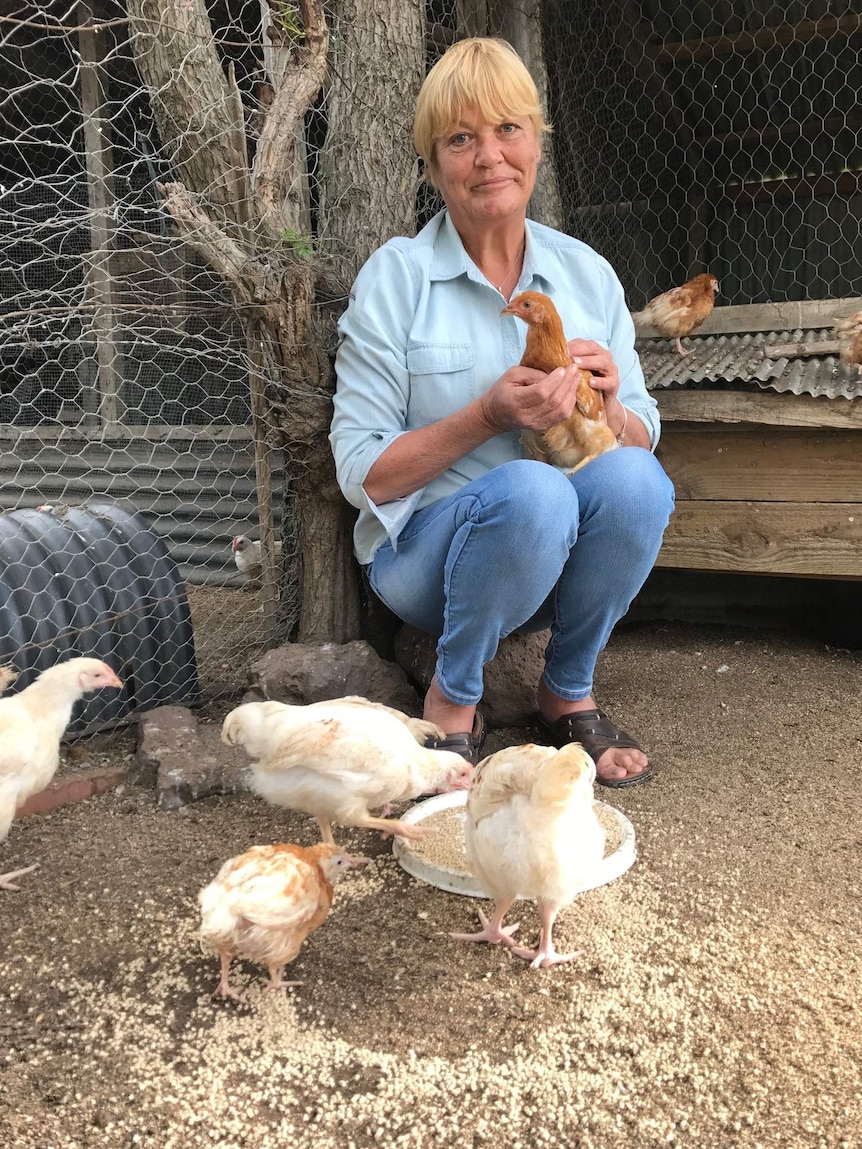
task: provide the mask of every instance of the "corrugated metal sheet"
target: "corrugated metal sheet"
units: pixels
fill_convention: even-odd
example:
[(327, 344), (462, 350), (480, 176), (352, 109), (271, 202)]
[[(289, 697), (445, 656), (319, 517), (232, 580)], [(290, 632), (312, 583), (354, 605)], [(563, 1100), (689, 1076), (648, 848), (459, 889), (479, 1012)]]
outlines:
[[(31, 436), (0, 441), (0, 512), (43, 504), (80, 505), (94, 500), (114, 503), (141, 514), (153, 531), (163, 537), (184, 581), (197, 585), (242, 586), (230, 547), (232, 537), (240, 533), (259, 538), (253, 446), (250, 442), (220, 443), (207, 439), (169, 443), (135, 440), (119, 443), (87, 442), (52, 444)], [(274, 509), (277, 514), (283, 503), (281, 453), (273, 452)]]
[(770, 359), (763, 353), (766, 346), (797, 343), (835, 342), (831, 328), (812, 330), (775, 331), (726, 335), (690, 336), (683, 341), (683, 346), (692, 353), (682, 358), (677, 352), (673, 341), (662, 339), (639, 339), (637, 345), (649, 390), (707, 383), (754, 384), (780, 392), (830, 397), (862, 398), (862, 378), (834, 354), (801, 357)]

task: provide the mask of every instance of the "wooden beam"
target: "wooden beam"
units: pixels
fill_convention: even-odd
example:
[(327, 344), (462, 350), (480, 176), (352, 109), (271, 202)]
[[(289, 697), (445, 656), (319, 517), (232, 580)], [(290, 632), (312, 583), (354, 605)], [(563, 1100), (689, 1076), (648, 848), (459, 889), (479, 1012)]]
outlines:
[(812, 115), (801, 121), (787, 120), (766, 124), (762, 126), (705, 135), (695, 135), (691, 140), (692, 145), (706, 151), (722, 149), (728, 151), (728, 145), (742, 147), (751, 142), (769, 144), (781, 141), (785, 142), (801, 138), (812, 139), (822, 134), (833, 140), (840, 130), (848, 129), (857, 133), (862, 126), (862, 115), (856, 112), (849, 111), (826, 116)]
[(774, 502), (796, 501), (828, 505), (834, 501), (859, 504), (860, 523), (862, 519), (862, 436), (855, 430), (785, 427), (781, 429), (746, 424), (688, 425), (666, 426), (656, 453), (675, 485), (678, 502), (688, 500), (726, 500)]
[(678, 504), (670, 521), (656, 565), (662, 568), (742, 572), (813, 577), (862, 579), (862, 510), (858, 504), (759, 503), (690, 501)]
[(74, 426), (44, 426), (36, 428), (16, 428), (0, 425), (0, 443), (34, 442), (38, 444), (61, 443), (72, 445), (89, 442), (112, 441), (121, 441), (133, 443), (137, 441), (151, 441), (210, 442), (214, 443), (233, 442), (250, 442), (253, 436), (251, 428), (242, 426), (196, 425), (179, 426), (151, 423), (139, 426), (116, 423), (98, 427)]
[(808, 343), (800, 342), (794, 343), (770, 345), (763, 348), (764, 356), (769, 359), (790, 358), (800, 358), (838, 354), (840, 350), (840, 344), (836, 341), (823, 341)]
[(786, 47), (791, 44), (830, 39), (837, 36), (850, 36), (862, 29), (862, 14), (849, 14), (841, 16), (825, 16), (817, 20), (763, 27), (720, 36), (702, 37), (681, 42), (645, 43), (644, 50), (660, 65), (674, 65), (739, 53), (749, 53), (756, 50), (765, 51), (775, 47)]
[(115, 234), (113, 168), (109, 117), (105, 113), (106, 98), (103, 65), (106, 32), (95, 26), (91, 0), (78, 0), (81, 97), (89, 205), (90, 251), (85, 260), (88, 290), (95, 306), (92, 327), (98, 365), (98, 399), (96, 404), (88, 401), (88, 390), (85, 386), (84, 407), (90, 410), (96, 405), (102, 422), (116, 422), (121, 418), (123, 373), (121, 354), (121, 329), (114, 303), (114, 279), (111, 265)]
[(798, 175), (787, 178), (740, 184), (724, 184), (705, 191), (711, 202), (730, 201), (738, 205), (789, 200), (814, 200), (836, 196), (846, 199), (862, 194), (862, 173), (855, 171), (826, 172), (816, 177)]
[[(839, 299), (793, 301), (717, 307), (697, 329), (693, 337), (705, 335), (747, 333), (762, 331), (790, 331), (800, 329), (832, 328), (835, 319), (849, 316), (862, 309), (862, 297), (846, 297)], [(638, 338), (660, 338), (659, 332), (649, 325), (642, 325), (637, 328)]]
[(747, 423), (765, 426), (832, 428), (862, 431), (862, 400), (819, 396), (729, 391), (656, 390), (652, 395), (657, 399), (663, 427), (668, 430), (672, 425), (714, 423), (736, 424)]

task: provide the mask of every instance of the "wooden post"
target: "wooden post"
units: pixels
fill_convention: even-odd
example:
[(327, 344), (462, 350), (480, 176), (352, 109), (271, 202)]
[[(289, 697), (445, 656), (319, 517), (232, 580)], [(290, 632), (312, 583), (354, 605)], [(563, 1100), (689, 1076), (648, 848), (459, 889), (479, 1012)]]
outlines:
[(264, 644), (268, 650), (276, 643), (278, 599), (278, 582), (275, 557), (275, 536), (272, 493), (271, 430), (265, 393), (264, 364), (261, 333), (258, 322), (250, 321), (246, 326), (246, 339), (250, 361), (249, 368), (250, 399), (253, 430), (256, 488), (261, 549), (261, 588)]
[(92, 413), (97, 410), (103, 425), (117, 424), (123, 415), (122, 392), (123, 378), (120, 325), (115, 307), (112, 262), (115, 221), (113, 214), (114, 203), (113, 162), (109, 121), (104, 114), (106, 99), (102, 66), (105, 31), (100, 32), (94, 19), (91, 0), (78, 0), (79, 46), (81, 61), (81, 106), (83, 118), (90, 224), (90, 252), (87, 261), (86, 286), (94, 304), (92, 332), (96, 347), (98, 397), (84, 395), (84, 408)]

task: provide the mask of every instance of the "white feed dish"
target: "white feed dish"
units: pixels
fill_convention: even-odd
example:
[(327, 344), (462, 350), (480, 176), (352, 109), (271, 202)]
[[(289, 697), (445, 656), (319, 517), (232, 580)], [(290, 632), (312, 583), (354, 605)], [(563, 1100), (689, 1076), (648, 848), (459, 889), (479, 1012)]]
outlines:
[[(392, 851), (403, 869), (417, 879), (448, 892), (476, 898), (488, 898), (469, 871), (456, 869), (434, 862), (416, 851), (407, 840), (395, 837)], [(622, 841), (614, 852), (605, 856), (596, 869), (593, 879), (582, 888), (591, 889), (610, 883), (628, 870), (636, 860), (635, 833), (631, 822), (619, 810), (597, 800), (594, 804), (618, 823)], [(418, 824), (433, 815), (449, 809), (466, 807), (467, 791), (461, 790), (435, 796), (416, 804), (400, 817), (401, 821)]]

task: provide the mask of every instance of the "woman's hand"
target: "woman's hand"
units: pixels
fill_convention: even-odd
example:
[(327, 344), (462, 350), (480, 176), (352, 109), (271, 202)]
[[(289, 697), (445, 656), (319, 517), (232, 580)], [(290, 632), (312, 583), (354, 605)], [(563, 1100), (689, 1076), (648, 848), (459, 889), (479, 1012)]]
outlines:
[(575, 338), (567, 343), (574, 365), (592, 373), (593, 377), (590, 384), (593, 388), (602, 392), (606, 402), (616, 399), (620, 384), (619, 374), (611, 352), (594, 341)]
[(579, 372), (574, 365), (545, 374), (534, 369), (518, 365), (507, 370), (478, 401), (484, 422), (497, 434), (516, 429), (528, 428), (538, 431), (543, 431), (570, 416), (576, 401)]
[(594, 341), (575, 338), (567, 343), (574, 365), (591, 373), (590, 386), (603, 394), (608, 425), (615, 434), (619, 434), (626, 421), (626, 414), (618, 399), (620, 384), (619, 373), (611, 352)]

